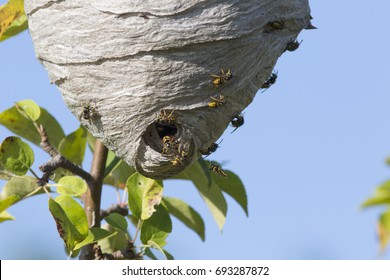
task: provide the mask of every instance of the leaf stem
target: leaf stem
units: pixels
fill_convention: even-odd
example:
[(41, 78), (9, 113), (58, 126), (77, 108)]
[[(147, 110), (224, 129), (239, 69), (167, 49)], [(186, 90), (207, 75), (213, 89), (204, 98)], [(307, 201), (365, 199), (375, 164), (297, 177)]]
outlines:
[(35, 176), (37, 180), (38, 179), (39, 180), (40, 179), (38, 175), (34, 172), (32, 168), (29, 168), (29, 171), (33, 174), (34, 178)]
[(138, 222), (135, 234), (134, 235), (134, 239), (133, 237), (132, 243), (134, 244), (137, 238), (141, 227), (142, 227), (143, 221), (144, 220), (139, 219)]

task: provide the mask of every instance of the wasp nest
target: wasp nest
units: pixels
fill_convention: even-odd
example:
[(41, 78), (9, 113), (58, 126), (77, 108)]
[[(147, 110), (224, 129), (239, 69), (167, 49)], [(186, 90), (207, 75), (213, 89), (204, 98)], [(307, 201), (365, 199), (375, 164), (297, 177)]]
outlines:
[(207, 154), (232, 120), (239, 121), (239, 113), (250, 104), (259, 88), (269, 86), (268, 79), (279, 56), (286, 50), (293, 49), (300, 30), (311, 28), (308, 0), (159, 0), (128, 0), (106, 1), (82, 0), (25, 0), (26, 10), (37, 56), (49, 73), (51, 81), (57, 85), (68, 107), (90, 132), (130, 165), (146, 176), (159, 179), (170, 177), (178, 173), (203, 154)]

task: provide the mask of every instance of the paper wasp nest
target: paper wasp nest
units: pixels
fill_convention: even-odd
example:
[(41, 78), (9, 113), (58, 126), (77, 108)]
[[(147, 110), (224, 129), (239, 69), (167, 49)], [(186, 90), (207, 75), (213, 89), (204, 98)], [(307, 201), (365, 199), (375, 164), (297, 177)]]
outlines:
[[(152, 178), (168, 178), (178, 173), (195, 160), (219, 138), (235, 115), (251, 103), (256, 93), (270, 75), (277, 60), (284, 51), (288, 43), (294, 41), (301, 30), (311, 28), (310, 11), (307, 0), (142, 0), (97, 1), (93, 0), (25, 0), (30, 31), (38, 58), (48, 71), (51, 81), (57, 85), (69, 109), (95, 137), (99, 138), (105, 145), (141, 173)], [(222, 78), (212, 77), (211, 73)]]

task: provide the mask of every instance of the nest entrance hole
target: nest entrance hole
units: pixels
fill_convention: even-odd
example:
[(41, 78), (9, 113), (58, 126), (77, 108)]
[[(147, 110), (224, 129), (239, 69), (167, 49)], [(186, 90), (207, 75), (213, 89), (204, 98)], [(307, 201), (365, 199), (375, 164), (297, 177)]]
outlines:
[(145, 144), (154, 150), (160, 153), (164, 152), (163, 151), (164, 145), (163, 141), (164, 137), (168, 136), (174, 138), (178, 138), (179, 131), (180, 129), (176, 123), (172, 122), (170, 123), (166, 122), (162, 122), (158, 120), (156, 120), (156, 121), (149, 125), (144, 134), (143, 138), (145, 142)]
[(155, 128), (157, 133), (160, 138), (161, 139), (162, 139), (166, 136), (175, 136), (178, 130), (177, 126), (174, 124), (163, 124), (159, 122), (155, 122)]

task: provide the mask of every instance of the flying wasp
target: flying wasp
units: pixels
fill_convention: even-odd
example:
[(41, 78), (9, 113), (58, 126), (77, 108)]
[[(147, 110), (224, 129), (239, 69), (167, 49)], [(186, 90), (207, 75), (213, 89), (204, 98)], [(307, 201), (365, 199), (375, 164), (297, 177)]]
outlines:
[(219, 145), (223, 140), (223, 139), (218, 143), (213, 143), (206, 149), (208, 150), (202, 151), (201, 150), (201, 154), (204, 155), (206, 156), (202, 158), (204, 159), (209, 155), (214, 152), (218, 149)]
[(229, 69), (225, 72), (222, 68), (221, 70), (221, 74), (223, 75), (218, 75), (212, 74), (210, 75), (214, 78), (213, 80), (213, 84), (216, 86), (222, 85), (224, 83), (229, 80), (233, 77), (233, 74), (232, 74), (230, 69)]
[(219, 176), (227, 177), (227, 173), (224, 171), (217, 165), (213, 163), (211, 163), (209, 169), (210, 170), (217, 174), (221, 175)]
[(96, 106), (92, 106), (91, 103), (91, 101), (89, 101), (88, 104), (87, 104), (83, 106), (83, 110), (78, 117), (80, 121), (82, 117), (84, 119), (90, 121), (96, 111)]
[(273, 72), (269, 78), (262, 84), (261, 88), (267, 89), (276, 82), (277, 76), (278, 78), (277, 73), (279, 72), (275, 71), (277, 72)]
[(243, 114), (239, 113), (236, 113), (238, 114), (234, 116), (231, 121), (231, 125), (235, 128), (231, 133), (232, 133), (238, 128), (244, 124), (244, 119)]
[(297, 48), (298, 50), (298, 48), (302, 42), (304, 40), (301, 40), (301, 42), (299, 42), (296, 40), (297, 41), (292, 41), (288, 43), (287, 44), (285, 50), (286, 51), (295, 51)]
[(219, 97), (219, 99), (211, 96), (212, 102), (211, 100), (208, 104), (208, 107), (212, 108), (216, 108), (221, 106), (225, 104), (225, 98), (224, 96), (220, 94)]

